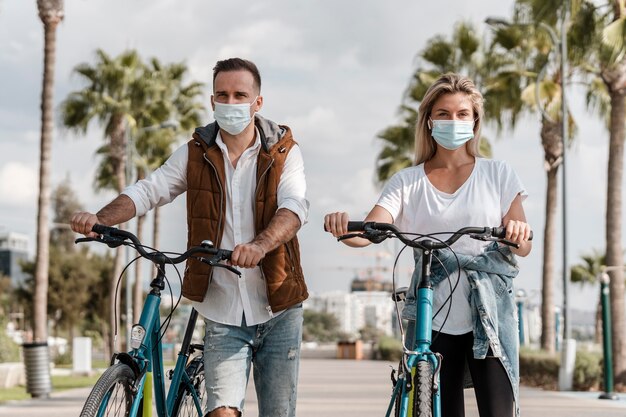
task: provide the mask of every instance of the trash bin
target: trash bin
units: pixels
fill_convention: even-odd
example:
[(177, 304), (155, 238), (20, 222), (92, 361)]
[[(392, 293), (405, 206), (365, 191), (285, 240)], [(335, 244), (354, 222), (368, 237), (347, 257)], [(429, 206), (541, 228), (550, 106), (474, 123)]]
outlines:
[(359, 360), (363, 359), (363, 355), (362, 342), (360, 339), (355, 341), (339, 341), (337, 344), (337, 359), (352, 359)]
[(24, 360), (26, 376), (26, 390), (33, 397), (48, 397), (51, 391), (50, 364), (48, 346), (47, 342), (36, 342), (34, 343), (26, 343), (22, 345), (23, 349)]

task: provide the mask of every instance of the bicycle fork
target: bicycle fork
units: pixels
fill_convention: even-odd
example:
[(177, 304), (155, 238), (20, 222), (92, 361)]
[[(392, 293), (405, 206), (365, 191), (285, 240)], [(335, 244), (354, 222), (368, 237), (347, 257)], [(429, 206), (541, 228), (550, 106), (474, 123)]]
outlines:
[(422, 262), (422, 272), (417, 292), (416, 318), (414, 332), (414, 350), (409, 352), (406, 361), (403, 361), (403, 369), (404, 379), (398, 382), (401, 386), (400, 417), (413, 417), (413, 409), (414, 397), (419, 386), (415, 382), (417, 362), (427, 361), (432, 369), (430, 389), (432, 394), (432, 417), (441, 417), (440, 384), (440, 372), (442, 359), (441, 355), (431, 351), (430, 347), (432, 340), (433, 286), (430, 280), (430, 269), (432, 258), (432, 251), (428, 247), (429, 241), (425, 241)]

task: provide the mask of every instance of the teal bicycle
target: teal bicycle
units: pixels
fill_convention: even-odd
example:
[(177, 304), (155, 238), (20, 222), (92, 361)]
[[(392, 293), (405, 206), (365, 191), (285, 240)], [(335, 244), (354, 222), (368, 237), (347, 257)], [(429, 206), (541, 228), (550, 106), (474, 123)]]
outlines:
[[(435, 250), (448, 248), (462, 236), (485, 241), (495, 241), (514, 247), (519, 246), (504, 239), (506, 230), (502, 227), (465, 227), (453, 233), (438, 233), (452, 236), (445, 240), (437, 239), (434, 234), (428, 235), (401, 232), (393, 224), (356, 221), (350, 221), (348, 225), (348, 232), (354, 232), (339, 237), (340, 240), (358, 237), (367, 239), (374, 243), (379, 243), (388, 238), (396, 238), (409, 247), (421, 250), (423, 256), (420, 282), (417, 286), (416, 301), (417, 310), (412, 349), (408, 349), (405, 342), (403, 356), (397, 370), (392, 371), (393, 392), (385, 417), (441, 417), (440, 379), (439, 375), (443, 358), (439, 353), (432, 352), (430, 348), (432, 342), (433, 292), (433, 285), (431, 281), (431, 265)], [(393, 300), (397, 303), (405, 298), (407, 288), (401, 288), (394, 291)]]
[[(206, 410), (204, 378), (203, 345), (192, 343), (192, 337), (198, 314), (195, 310), (191, 312), (175, 367), (167, 373), (171, 383), (166, 395), (162, 345), (162, 338), (172, 313), (161, 323), (160, 311), (161, 292), (166, 288), (165, 266), (180, 264), (191, 257), (214, 267), (223, 267), (240, 276), (240, 271), (221, 261), (230, 259), (231, 251), (214, 248), (211, 241), (203, 241), (200, 246), (190, 248), (182, 254), (168, 254), (153, 250), (141, 244), (137, 237), (130, 232), (102, 225), (95, 225), (92, 230), (101, 236), (97, 238), (79, 238), (75, 242), (100, 242), (112, 248), (124, 245), (134, 248), (140, 256), (153, 262), (158, 272), (150, 285), (151, 289), (145, 301), (139, 322), (132, 327), (129, 352), (114, 353), (110, 366), (100, 377), (89, 395), (79, 417), (151, 417), (153, 402), (159, 417), (203, 417)], [(151, 391), (154, 384), (154, 399)]]

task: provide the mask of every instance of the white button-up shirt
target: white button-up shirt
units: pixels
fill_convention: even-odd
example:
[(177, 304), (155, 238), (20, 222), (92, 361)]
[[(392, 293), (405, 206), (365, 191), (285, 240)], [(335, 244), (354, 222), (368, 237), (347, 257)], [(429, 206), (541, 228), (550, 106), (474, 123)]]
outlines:
[[(268, 302), (266, 286), (260, 267), (248, 269), (241, 268), (241, 278), (224, 268), (214, 268), (211, 282), (203, 302), (193, 302), (194, 308), (202, 315), (210, 320), (229, 325), (242, 325), (242, 314), (248, 326), (263, 323), (281, 312), (272, 312)], [(230, 160), (228, 150), (219, 133), (215, 141), (222, 152), (225, 166), (226, 189), (226, 202), (225, 225), (221, 243), (223, 249), (232, 249), (237, 245), (247, 243), (255, 238), (254, 221), (254, 199), (256, 183), (257, 157), (261, 148), (260, 136), (258, 130), (254, 144), (243, 152), (235, 167)], [(186, 144), (176, 150), (163, 166), (156, 170), (146, 178), (126, 188), (123, 193), (132, 199), (136, 208), (136, 215), (142, 215), (152, 208), (168, 203), (187, 190), (188, 145)], [(302, 155), (299, 146), (294, 146), (288, 154), (278, 187), (278, 208), (287, 208), (298, 216), (302, 225), (307, 221), (309, 204), (305, 197), (306, 187)]]

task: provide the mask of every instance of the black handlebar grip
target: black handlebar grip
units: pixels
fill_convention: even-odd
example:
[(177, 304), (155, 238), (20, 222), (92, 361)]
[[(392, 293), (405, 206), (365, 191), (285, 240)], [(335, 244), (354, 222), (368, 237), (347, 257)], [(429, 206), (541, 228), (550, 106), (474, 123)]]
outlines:
[[(498, 238), (504, 238), (506, 233), (506, 228), (504, 227), (496, 227), (492, 228), (492, 236)], [(531, 231), (530, 233), (529, 240), (533, 240), (533, 232)]]
[(110, 233), (117, 229), (116, 228), (100, 224), (96, 224), (92, 227), (92, 231), (99, 234), (112, 234)]
[(347, 229), (349, 232), (360, 231), (364, 230), (364, 226), (365, 222), (361, 221), (349, 221), (347, 227)]

